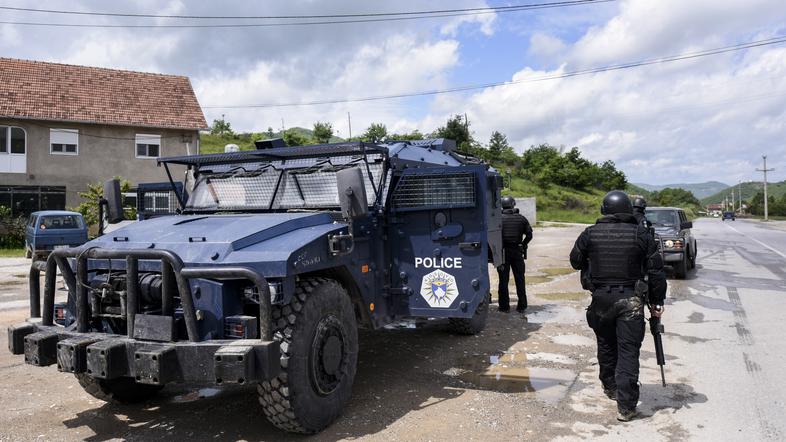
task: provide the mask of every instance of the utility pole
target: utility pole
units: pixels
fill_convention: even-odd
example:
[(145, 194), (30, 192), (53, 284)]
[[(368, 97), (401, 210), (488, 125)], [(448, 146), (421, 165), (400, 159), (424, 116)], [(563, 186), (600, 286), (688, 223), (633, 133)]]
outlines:
[(741, 186), (741, 179), (738, 183), (738, 193), (739, 199), (738, 197), (739, 203), (738, 201), (739, 206), (739, 210), (742, 215), (742, 205)]
[(762, 155), (763, 161), (763, 169), (755, 169), (758, 171), (763, 172), (764, 176), (764, 220), (768, 222), (768, 203), (767, 182), (767, 172), (775, 170), (773, 168), (767, 169), (766, 161), (767, 157), (766, 155)]
[(349, 139), (350, 141), (352, 137), (351, 124), (351, 117), (350, 112), (347, 112), (348, 121), (349, 135)]
[(734, 204), (734, 189), (732, 186), (731, 191), (731, 211), (734, 212), (736, 204)]

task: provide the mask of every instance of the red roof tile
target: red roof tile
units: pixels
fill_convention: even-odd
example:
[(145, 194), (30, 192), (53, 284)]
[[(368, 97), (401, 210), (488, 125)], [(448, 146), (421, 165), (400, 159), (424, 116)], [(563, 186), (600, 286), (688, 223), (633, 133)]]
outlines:
[(205, 129), (207, 125), (202, 111), (187, 77), (32, 61), (4, 58), (0, 58), (0, 117), (20, 118), (144, 127), (187, 129)]

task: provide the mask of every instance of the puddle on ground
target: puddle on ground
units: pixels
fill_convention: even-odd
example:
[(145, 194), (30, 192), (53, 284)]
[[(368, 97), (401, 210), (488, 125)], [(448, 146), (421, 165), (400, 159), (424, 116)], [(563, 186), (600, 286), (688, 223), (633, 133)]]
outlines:
[(575, 377), (575, 373), (567, 369), (557, 369), (528, 366), (527, 353), (514, 353), (495, 356), (466, 358), (461, 361), (460, 366), (446, 370), (443, 374), (455, 377), (479, 389), (509, 393), (534, 393), (536, 399), (552, 404), (556, 403), (564, 397)]
[(571, 324), (583, 322), (586, 320), (586, 311), (582, 308), (579, 309), (568, 306), (563, 307), (548, 308), (531, 312), (527, 312), (525, 316), (528, 323), (537, 324), (554, 323)]
[(537, 297), (548, 300), (553, 301), (588, 301), (591, 296), (589, 293), (590, 292), (583, 291), (579, 292), (566, 292), (544, 293), (540, 293), (536, 294)]
[(702, 307), (719, 310), (727, 311), (732, 312), (740, 309), (736, 305), (728, 301), (722, 299), (709, 297), (710, 296), (696, 294), (692, 294), (686, 297), (688, 300)]
[(700, 323), (704, 322), (704, 314), (700, 312), (693, 312), (688, 317), (688, 323)]
[(579, 346), (591, 346), (595, 345), (595, 341), (587, 337), (579, 335), (558, 335), (551, 338), (554, 343), (562, 345)]
[(201, 388), (201, 389), (189, 392), (185, 394), (174, 396), (171, 400), (171, 402), (178, 403), (184, 403), (196, 401), (200, 399), (212, 397), (217, 395), (223, 390), (216, 388)]

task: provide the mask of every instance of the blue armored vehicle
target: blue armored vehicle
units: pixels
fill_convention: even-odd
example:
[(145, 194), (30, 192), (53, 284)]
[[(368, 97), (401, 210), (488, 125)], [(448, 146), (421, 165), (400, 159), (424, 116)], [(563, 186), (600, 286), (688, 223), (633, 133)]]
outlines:
[[(250, 151), (159, 159), (171, 180), (170, 168), (187, 168), (188, 199), (179, 197), (180, 214), (144, 220), (107, 234), (76, 248), (56, 250), (48, 257), (41, 318), (9, 328), (9, 348), (15, 354), (24, 354), (27, 364), (42, 366), (57, 364), (59, 371), (73, 373), (87, 392), (106, 401), (133, 402), (148, 399), (168, 383), (258, 384), (259, 401), (268, 420), (287, 432), (318, 433), (337, 418), (349, 399), (358, 355), (358, 327), (377, 328), (409, 318), (443, 318), (459, 334), (476, 334), (484, 328), (490, 300), (488, 263), (501, 264), (500, 207), (501, 176), (482, 162), (456, 152), (451, 140), (429, 140), (381, 144), (349, 143), (261, 149)], [(67, 302), (55, 303), (55, 276), (59, 268), (68, 287)], [(31, 284), (31, 317), (39, 316), (39, 292)], [(106, 192), (110, 215), (120, 209), (111, 192)]]

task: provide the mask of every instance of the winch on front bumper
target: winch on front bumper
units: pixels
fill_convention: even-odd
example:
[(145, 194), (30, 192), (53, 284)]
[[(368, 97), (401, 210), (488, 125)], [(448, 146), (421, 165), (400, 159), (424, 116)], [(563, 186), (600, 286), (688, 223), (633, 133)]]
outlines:
[[(8, 346), (12, 354), (24, 354), (26, 363), (38, 366), (57, 364), (59, 371), (78, 374), (83, 373), (95, 378), (109, 380), (128, 376), (143, 384), (162, 385), (171, 382), (187, 382), (242, 383), (271, 379), (280, 372), (280, 344), (272, 339), (270, 293), (268, 283), (262, 275), (246, 267), (185, 267), (180, 257), (170, 251), (150, 249), (126, 249), (73, 248), (54, 251), (49, 257), (44, 268), (34, 265), (31, 269), (31, 316), (35, 318), (42, 311), (40, 322), (34, 319), (8, 328)], [(193, 278), (216, 279), (241, 279), (250, 281), (259, 292), (259, 320), (247, 322), (248, 327), (258, 322), (258, 339), (242, 339), (200, 340), (197, 330), (197, 318), (189, 282)], [(90, 329), (90, 303), (88, 299), (88, 259), (125, 260), (126, 282), (123, 315), (126, 321), (127, 335), (101, 333)], [(162, 306), (159, 314), (139, 314), (139, 260), (160, 260), (162, 279)], [(75, 322), (67, 328), (54, 323), (54, 303), (55, 279), (58, 268), (70, 292), (75, 295)], [(175, 293), (179, 298), (188, 341), (176, 341), (174, 310)], [(41, 310), (37, 273), (45, 269), (45, 284), (43, 306)], [(76, 260), (76, 273), (68, 263), (68, 257)]]

